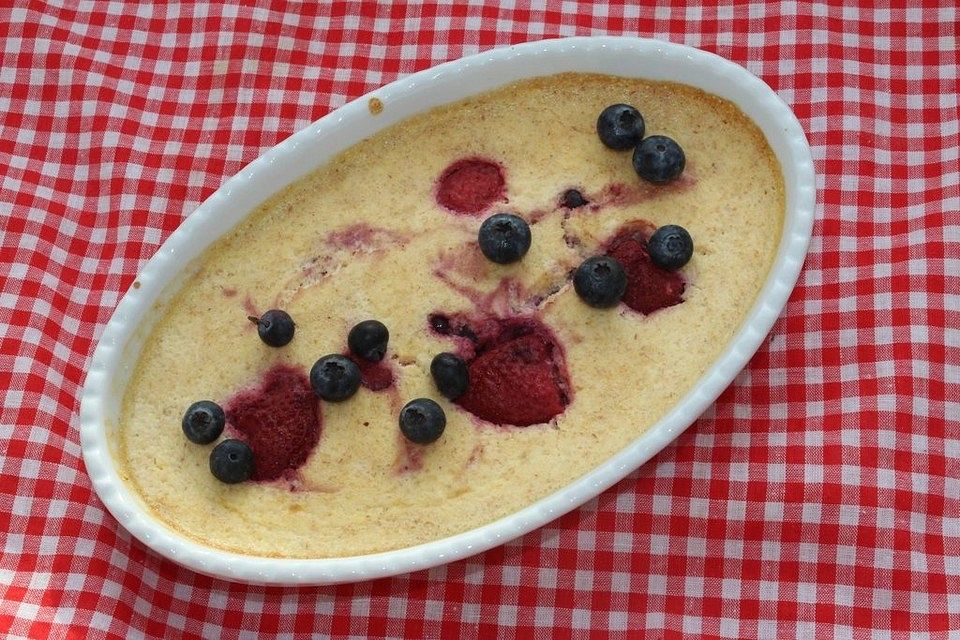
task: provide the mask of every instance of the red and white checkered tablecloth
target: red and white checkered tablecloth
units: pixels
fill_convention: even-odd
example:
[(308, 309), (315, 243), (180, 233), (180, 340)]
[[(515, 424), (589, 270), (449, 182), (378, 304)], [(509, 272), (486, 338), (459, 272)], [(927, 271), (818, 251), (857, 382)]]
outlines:
[[(338, 2), (213, 6), (136, 2), (20, 2), (0, 9), (0, 390), (0, 636), (18, 638), (248, 638), (309, 635), (469, 638), (585, 637), (589, 631), (616, 637), (825, 638), (960, 637), (960, 226), (957, 7), (949, 0), (890, 9), (796, 0), (684, 7), (679, 1), (642, 9), (549, 1), (547, 9), (476, 0), (453, 7), (434, 2)], [(761, 76), (793, 107), (811, 141), (818, 175), (818, 217), (806, 266), (785, 313), (749, 366), (706, 414), (655, 459), (586, 506), (516, 541), (464, 561), (398, 578), (326, 588), (262, 588), (199, 576), (149, 552), (116, 524), (93, 492), (81, 460), (77, 414), (79, 392), (95, 341), (138, 270), (180, 222), (224, 180), (267, 149), (330, 110), (386, 82), (436, 63), (509, 43), (576, 34), (633, 34), (682, 42), (721, 54)]]

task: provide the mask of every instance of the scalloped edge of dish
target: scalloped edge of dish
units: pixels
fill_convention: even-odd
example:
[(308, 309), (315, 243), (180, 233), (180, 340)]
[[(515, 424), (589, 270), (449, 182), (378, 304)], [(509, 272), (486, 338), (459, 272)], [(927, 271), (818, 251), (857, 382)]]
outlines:
[[(804, 132), (791, 110), (768, 85), (739, 65), (705, 51), (663, 41), (628, 37), (577, 37), (512, 45), (448, 62), (391, 83), (341, 107), (278, 144), (227, 181), (189, 216), (147, 263), (105, 327), (88, 368), (81, 401), (80, 424), (83, 458), (94, 487), (107, 509), (133, 536), (161, 555), (200, 573), (239, 582), (284, 585), (321, 585), (366, 580), (430, 568), (482, 552), (534, 530), (590, 500), (653, 457), (697, 419), (744, 368), (771, 329), (785, 305), (802, 268), (813, 227), (816, 191), (812, 158)], [(184, 275), (186, 265), (256, 208), (266, 194), (273, 193), (319, 166), (341, 150), (408, 116), (524, 78), (550, 75), (569, 70), (685, 83), (732, 101), (761, 128), (780, 163), (786, 189), (786, 212), (778, 253), (761, 292), (736, 336), (690, 392), (665, 416), (621, 452), (561, 490), (509, 516), (470, 531), (412, 547), (363, 556), (314, 559), (294, 559), (248, 556), (207, 547), (179, 534), (154, 517), (125, 484), (111, 452), (110, 432), (119, 412), (120, 398), (154, 309)], [(367, 102), (375, 96), (387, 106), (378, 116), (370, 114)]]

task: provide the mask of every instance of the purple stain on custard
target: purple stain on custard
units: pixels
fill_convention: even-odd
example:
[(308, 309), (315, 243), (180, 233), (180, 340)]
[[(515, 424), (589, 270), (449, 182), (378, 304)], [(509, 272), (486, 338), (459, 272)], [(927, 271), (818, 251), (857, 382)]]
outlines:
[[(260, 312), (257, 307), (254, 303), (248, 294), (244, 299), (242, 306), (248, 317), (252, 316), (255, 317), (260, 317)], [(255, 325), (251, 323), (247, 322), (247, 328), (248, 330)]]
[(438, 312), (428, 315), (428, 324), (431, 330), (438, 335), (446, 337), (454, 337), (463, 338), (471, 342), (476, 343), (479, 339), (478, 335), (474, 332), (470, 325), (466, 315), (460, 313), (446, 314)]
[(566, 227), (572, 212), (569, 210), (564, 211), (561, 223), (561, 227), (563, 231), (563, 239), (567, 247), (573, 249), (582, 245), (582, 239)]
[(399, 440), (398, 453), (393, 465), (393, 472), (399, 475), (402, 475), (420, 470), (423, 465), (423, 446), (412, 443), (401, 435), (398, 435)]
[(433, 270), (433, 275), (458, 294), (471, 301), (479, 308), (486, 310), (501, 310), (505, 312), (517, 306), (524, 293), (519, 282), (511, 278), (503, 278), (495, 289), (489, 292), (485, 292), (477, 288), (476, 284), (485, 280), (489, 277), (492, 262), (485, 258), (474, 241), (443, 250)]
[(314, 254), (303, 261), (298, 271), (285, 282), (276, 296), (274, 304), (278, 308), (283, 308), (311, 288), (361, 254), (372, 254), (386, 249), (397, 244), (408, 242), (409, 236), (393, 230), (371, 226), (365, 223), (358, 223), (333, 230), (319, 241)]
[(619, 182), (611, 183), (594, 193), (589, 193), (579, 188), (568, 188), (561, 192), (557, 201), (557, 208), (573, 213), (577, 210), (585, 210), (595, 213), (607, 207), (623, 207), (635, 205), (651, 199), (691, 188), (696, 182), (695, 178), (687, 171), (671, 183), (664, 185), (656, 185), (642, 181), (632, 184)]
[(434, 268), (434, 274), (441, 279), (446, 279), (456, 275), (471, 281), (478, 281), (487, 277), (491, 269), (491, 263), (482, 253), (475, 239), (468, 242), (442, 250)]
[(622, 183), (611, 183), (592, 196), (586, 209), (593, 214), (607, 207), (624, 207), (639, 204), (661, 194), (663, 187), (644, 183), (633, 185)]
[(480, 157), (462, 158), (448, 166), (438, 178), (435, 194), (438, 204), (456, 214), (475, 215), (486, 211), (493, 203), (505, 200), (506, 182), (503, 168), (499, 163)]
[(553, 212), (548, 209), (536, 209), (531, 211), (525, 216), (526, 220), (531, 226), (537, 224), (543, 220), (546, 216)]
[(390, 366), (387, 361), (373, 362), (354, 356), (348, 349), (343, 351), (343, 355), (349, 358), (359, 367), (361, 374), (361, 385), (372, 391), (377, 392), (386, 390), (393, 386), (394, 382), (394, 375)]
[(485, 292), (465, 283), (477, 281), (464, 273), (446, 271), (441, 267), (434, 270), (434, 276), (457, 293), (473, 303), (477, 309), (491, 314), (504, 316), (514, 312), (535, 301), (539, 294), (529, 290), (519, 281), (513, 278), (502, 278), (494, 289)]
[(329, 232), (323, 243), (329, 248), (335, 250), (342, 250), (350, 252), (379, 249), (388, 244), (404, 241), (406, 237), (397, 232), (387, 229), (372, 227), (365, 223), (359, 223)]
[(252, 479), (256, 481), (266, 481), (291, 478), (293, 473), (304, 464), (319, 440), (322, 424), (322, 416), (319, 402), (310, 385), (307, 375), (299, 368), (279, 363), (265, 372), (256, 386), (238, 393), (224, 404), (229, 427), (250, 446), (254, 455), (254, 471)]
[(613, 183), (607, 186), (597, 198), (603, 206), (629, 206), (674, 193), (684, 191), (694, 186), (696, 181), (691, 174), (687, 171), (675, 180), (665, 185), (654, 184), (641, 180), (636, 184)]

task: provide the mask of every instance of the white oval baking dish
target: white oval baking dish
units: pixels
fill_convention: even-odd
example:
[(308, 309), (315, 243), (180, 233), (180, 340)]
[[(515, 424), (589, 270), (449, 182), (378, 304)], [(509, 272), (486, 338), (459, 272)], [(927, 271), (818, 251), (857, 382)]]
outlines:
[[(687, 428), (719, 395), (747, 363), (770, 330), (791, 293), (804, 260), (813, 225), (815, 197), (813, 164), (805, 135), (791, 110), (766, 84), (741, 67), (718, 56), (681, 45), (639, 38), (588, 37), (543, 41), (502, 48), (446, 63), (391, 83), (332, 112), (265, 153), (223, 184), (173, 233), (143, 269), (106, 326), (87, 371), (80, 412), (82, 450), (89, 475), (104, 505), (131, 534), (161, 555), (201, 573), (243, 582), (278, 584), (326, 584), (364, 580), (427, 568), (481, 552), (528, 532), (583, 504), (647, 461)], [(612, 459), (560, 491), (508, 517), (465, 533), (414, 547), (366, 556), (325, 559), (281, 559), (246, 556), (205, 547), (175, 532), (153, 517), (121, 479), (110, 445), (117, 423), (121, 397), (158, 303), (168, 297), (182, 281), (187, 264), (258, 206), (263, 199), (362, 139), (413, 114), (518, 80), (568, 71), (591, 72), (685, 83), (732, 101), (762, 129), (782, 168), (786, 190), (785, 224), (776, 260), (762, 291), (734, 340), (697, 384), (666, 416)], [(374, 118), (367, 102), (374, 96), (390, 106)]]

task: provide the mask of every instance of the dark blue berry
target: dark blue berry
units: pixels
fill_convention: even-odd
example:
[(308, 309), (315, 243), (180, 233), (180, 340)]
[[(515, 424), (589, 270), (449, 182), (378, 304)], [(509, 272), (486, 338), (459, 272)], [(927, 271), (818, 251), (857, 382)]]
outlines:
[(638, 175), (645, 180), (658, 184), (665, 184), (679, 177), (685, 166), (685, 156), (681, 147), (671, 138), (659, 135), (655, 135), (644, 139), (636, 148), (633, 155), (633, 166)]
[(444, 352), (437, 355), (432, 359), (430, 370), (435, 383), (440, 393), (450, 400), (454, 400), (466, 392), (469, 385), (469, 377), (467, 365), (463, 359), (451, 353)]
[(227, 439), (216, 446), (211, 452), (209, 460), (210, 471), (220, 481), (229, 484), (234, 484), (246, 481), (254, 474), (254, 456), (252, 450), (245, 442), (234, 439)]
[(600, 139), (607, 147), (616, 150), (626, 150), (634, 147), (642, 140), (645, 130), (645, 125), (643, 117), (637, 109), (627, 104), (614, 104), (604, 109), (599, 116), (597, 123), (597, 132)]
[(674, 270), (681, 268), (691, 259), (693, 252), (693, 241), (689, 233), (683, 227), (676, 225), (666, 225), (657, 229), (648, 241), (647, 249), (653, 263), (665, 269)]
[(603, 308), (616, 306), (622, 298), (626, 289), (627, 281), (626, 273), (618, 261), (608, 256), (594, 256), (586, 260), (579, 266), (574, 275), (574, 288), (581, 299), (592, 307)]
[(289, 343), (294, 335), (295, 325), (289, 314), (281, 310), (273, 309), (266, 312), (259, 317), (249, 315), (248, 320), (257, 324), (259, 336), (263, 342), (272, 347), (282, 347)]
[(197, 444), (209, 444), (219, 437), (225, 427), (225, 415), (223, 409), (217, 404), (211, 401), (204, 400), (193, 403), (187, 410), (182, 419), (182, 430), (189, 440)]
[(400, 413), (399, 419), (400, 429), (405, 437), (412, 442), (418, 444), (426, 444), (436, 441), (442, 434), (445, 428), (446, 420), (444, 411), (435, 401), (425, 398), (420, 398), (411, 401), (404, 406)]
[(529, 226), (525, 220), (514, 214), (500, 213), (491, 216), (482, 223), (478, 236), (478, 241), (482, 252), (489, 260), (501, 264), (507, 264), (517, 261), (525, 255), (530, 247), (532, 238)]
[(389, 331), (384, 324), (376, 320), (366, 320), (355, 325), (348, 334), (348, 347), (353, 354), (359, 357), (372, 362), (380, 362), (384, 357), (389, 339)]
[(310, 383), (315, 394), (324, 400), (334, 402), (341, 401), (349, 398), (357, 392), (361, 382), (361, 372), (357, 364), (347, 357), (337, 354), (332, 354), (320, 358), (312, 367), (310, 373)]
[(451, 331), (450, 319), (444, 315), (439, 313), (435, 313), (428, 316), (428, 321), (433, 331), (440, 335), (448, 335)]
[(575, 189), (568, 189), (561, 195), (560, 202), (561, 207), (569, 209), (573, 209), (581, 207), (589, 203), (579, 190)]

